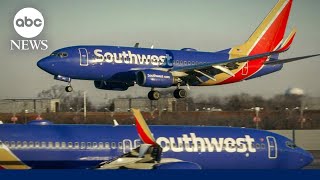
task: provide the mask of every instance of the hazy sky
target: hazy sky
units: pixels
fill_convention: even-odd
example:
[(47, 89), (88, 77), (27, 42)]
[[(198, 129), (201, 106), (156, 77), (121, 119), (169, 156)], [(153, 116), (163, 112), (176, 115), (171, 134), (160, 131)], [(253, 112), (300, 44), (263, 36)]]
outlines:
[[(217, 51), (243, 43), (255, 29), (278, 0), (243, 0), (239, 1), (233, 0), (178, 0), (174, 1), (170, 0), (163, 1), (157, 0), (118, 0), (110, 1), (106, 0), (96, 1), (80, 0), (76, 1), (50, 0), (32, 0), (26, 1), (2, 0), (0, 8), (1, 27), (0, 40), (1, 57), (0, 62), (0, 98), (33, 97), (40, 91), (56, 84), (67, 85), (63, 82), (54, 80), (52, 76), (39, 69), (35, 64), (38, 60), (48, 55), (53, 51), (66, 46), (79, 45), (109, 45), (132, 46), (138, 41), (142, 47), (154, 46), (159, 48), (178, 49), (186, 47), (192, 47), (202, 51)], [(244, 82), (221, 86), (203, 87), (191, 87), (190, 94), (194, 96), (201, 94), (216, 95), (225, 95), (243, 92), (262, 95), (267, 97), (284, 92), (289, 87), (298, 87), (303, 89), (311, 96), (320, 96), (319, 70), (320, 64), (320, 57), (287, 64), (282, 71), (260, 78)], [(287, 34), (294, 25), (298, 28), (298, 33), (291, 50), (280, 56), (283, 58), (320, 53), (320, 0), (295, 0), (293, 6), (287, 30)], [(13, 25), (14, 14), (24, 7), (33, 7), (42, 12), (45, 20), (45, 26), (43, 31), (36, 39), (47, 39), (49, 47), (47, 51), (10, 51), (10, 39), (24, 39), (15, 32)], [(93, 82), (74, 80), (72, 83), (75, 90), (87, 90), (90, 97), (99, 104), (106, 95), (111, 98), (117, 96), (120, 92), (99, 90), (94, 87)], [(121, 92), (121, 95), (132, 94), (146, 95), (149, 89), (136, 86), (125, 92)]]

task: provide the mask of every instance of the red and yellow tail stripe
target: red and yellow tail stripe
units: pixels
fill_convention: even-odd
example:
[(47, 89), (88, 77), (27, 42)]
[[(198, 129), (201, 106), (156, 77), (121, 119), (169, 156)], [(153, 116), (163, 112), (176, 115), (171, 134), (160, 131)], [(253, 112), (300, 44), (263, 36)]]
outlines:
[(297, 31), (296, 28), (294, 28), (283, 44), (282, 46), (278, 51), (280, 52), (287, 51), (290, 47), (295, 37)]
[(145, 144), (149, 144), (154, 145), (156, 144), (156, 142), (150, 130), (143, 117), (141, 113), (138, 109), (131, 109), (131, 110), (133, 113), (135, 119), (136, 125), (137, 130), (139, 135), (141, 139)]
[[(286, 28), (292, 5), (293, 0), (279, 0), (278, 2), (263, 21), (245, 43), (239, 46), (234, 47), (229, 51), (230, 57), (228, 58), (232, 59), (247, 56), (269, 52), (277, 50), (280, 46), (283, 40)], [(267, 57), (243, 63), (239, 63), (239, 67), (231, 71), (236, 75), (233, 77), (225, 73), (222, 73), (215, 76), (216, 81), (209, 80), (201, 85), (207, 85), (226, 84), (236, 82), (247, 79), (249, 77), (250, 77), (260, 70), (268, 59)]]
[(30, 167), (24, 164), (18, 157), (13, 154), (7, 146), (2, 143), (0, 143), (0, 169), (30, 169)]

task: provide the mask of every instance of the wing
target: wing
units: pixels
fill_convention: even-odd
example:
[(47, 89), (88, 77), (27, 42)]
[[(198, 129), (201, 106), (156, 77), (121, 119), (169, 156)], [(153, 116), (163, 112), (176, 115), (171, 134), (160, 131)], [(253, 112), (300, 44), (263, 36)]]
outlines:
[(136, 128), (138, 133), (140, 137), (143, 142), (140, 146), (123, 155), (112, 160), (101, 163), (96, 169), (181, 169), (198, 169), (201, 167), (194, 163), (172, 158), (161, 158), (162, 153), (162, 149), (160, 145), (156, 143), (155, 139), (152, 134), (142, 115), (138, 109), (132, 109), (132, 110), (136, 124)]

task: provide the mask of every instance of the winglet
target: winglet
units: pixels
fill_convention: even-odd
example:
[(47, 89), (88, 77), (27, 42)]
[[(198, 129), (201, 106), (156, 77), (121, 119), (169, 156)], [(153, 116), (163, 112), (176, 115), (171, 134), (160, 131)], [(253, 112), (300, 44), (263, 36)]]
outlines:
[(134, 113), (133, 114), (135, 119), (136, 125), (137, 130), (140, 137), (142, 141), (146, 144), (156, 145), (156, 142), (151, 132), (142, 115), (140, 111), (140, 110), (131, 108), (133, 109), (130, 110)]
[(282, 46), (279, 50), (276, 51), (280, 52), (283, 52), (289, 50), (295, 37), (297, 30), (295, 27), (291, 32), (290, 34), (285, 41)]
[(116, 119), (113, 120), (114, 126), (114, 127), (119, 126), (119, 124)]

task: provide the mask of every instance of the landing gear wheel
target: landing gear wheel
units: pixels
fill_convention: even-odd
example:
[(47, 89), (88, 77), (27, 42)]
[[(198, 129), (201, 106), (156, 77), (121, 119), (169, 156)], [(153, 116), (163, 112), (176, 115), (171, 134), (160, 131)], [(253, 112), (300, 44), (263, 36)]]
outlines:
[(67, 87), (66, 85), (65, 91), (68, 92), (72, 92), (73, 90), (72, 86), (68, 85)]
[(173, 94), (176, 99), (179, 99), (187, 97), (187, 93), (186, 90), (182, 89), (176, 89)]
[(151, 100), (159, 100), (161, 96), (159, 91), (153, 91), (153, 90), (148, 93), (148, 98)]

